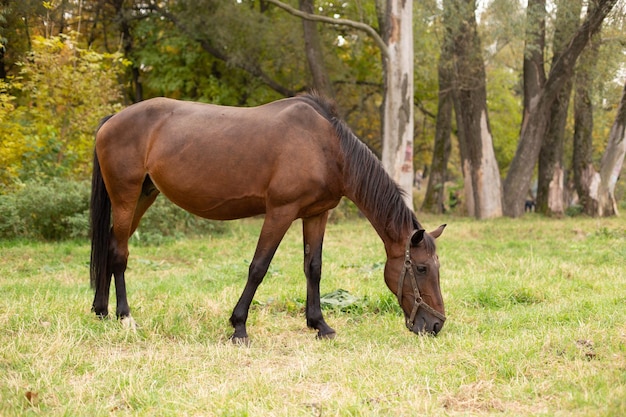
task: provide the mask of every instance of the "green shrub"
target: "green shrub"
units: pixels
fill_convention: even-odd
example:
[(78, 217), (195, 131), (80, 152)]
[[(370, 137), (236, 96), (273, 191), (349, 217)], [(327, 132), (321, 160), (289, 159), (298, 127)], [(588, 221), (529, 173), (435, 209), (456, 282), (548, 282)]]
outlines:
[[(52, 240), (75, 239), (86, 239), (89, 235), (89, 212), (90, 184), (86, 182), (79, 182), (60, 179), (54, 179), (47, 182), (28, 182), (12, 192), (0, 196), (0, 238), (18, 238)], [(141, 222), (136, 240), (140, 242), (153, 244), (158, 243), (169, 237), (177, 238), (186, 235), (222, 232), (225, 228), (225, 223), (201, 219), (179, 208), (161, 196), (147, 212)]]
[(196, 216), (176, 206), (165, 197), (160, 195), (155, 202), (148, 210), (143, 217), (137, 230), (132, 238), (134, 243), (149, 244), (158, 244), (163, 242), (168, 239), (176, 239), (191, 235), (199, 235), (221, 233), (225, 231), (228, 223), (204, 219)]
[(49, 240), (86, 237), (88, 233), (89, 189), (87, 183), (55, 179), (46, 183), (34, 182), (25, 183), (18, 189), (10, 194), (0, 195), (0, 211), (4, 214), (0, 219), (0, 237), (7, 238), (13, 238), (18, 237)]
[(340, 223), (341, 221), (359, 218), (360, 217), (364, 217), (363, 215), (353, 202), (346, 198), (342, 198), (340, 202), (336, 208), (331, 211), (329, 218), (329, 222), (335, 224)]

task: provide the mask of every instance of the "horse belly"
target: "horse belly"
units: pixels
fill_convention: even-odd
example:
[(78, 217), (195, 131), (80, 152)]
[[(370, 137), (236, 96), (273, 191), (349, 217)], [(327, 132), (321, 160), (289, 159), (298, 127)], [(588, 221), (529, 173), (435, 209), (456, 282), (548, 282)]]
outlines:
[(174, 200), (173, 202), (188, 211), (200, 217), (213, 220), (232, 220), (255, 216), (265, 213), (265, 201), (255, 198), (245, 198), (238, 200), (225, 200), (209, 199), (200, 204), (191, 206), (188, 202), (178, 203)]
[(175, 204), (184, 209), (200, 217), (216, 220), (229, 220), (249, 217), (265, 213), (266, 207), (266, 202), (262, 193), (254, 190), (254, 180), (250, 179), (245, 185), (238, 181), (224, 181), (221, 175), (216, 174), (203, 176), (201, 181), (188, 181), (175, 175), (157, 175), (150, 173), (151, 178), (158, 190)]

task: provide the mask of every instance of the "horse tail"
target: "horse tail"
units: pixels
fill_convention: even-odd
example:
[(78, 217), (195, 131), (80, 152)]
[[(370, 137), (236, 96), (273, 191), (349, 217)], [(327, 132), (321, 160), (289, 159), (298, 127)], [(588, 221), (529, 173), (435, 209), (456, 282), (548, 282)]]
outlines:
[[(90, 275), (91, 287), (95, 290), (105, 290), (104, 286), (107, 282), (108, 257), (110, 242), (111, 212), (111, 202), (105, 186), (97, 153), (94, 148), (92, 181), (90, 207), (91, 246)], [(101, 120), (98, 131), (102, 126), (111, 116), (109, 116)]]

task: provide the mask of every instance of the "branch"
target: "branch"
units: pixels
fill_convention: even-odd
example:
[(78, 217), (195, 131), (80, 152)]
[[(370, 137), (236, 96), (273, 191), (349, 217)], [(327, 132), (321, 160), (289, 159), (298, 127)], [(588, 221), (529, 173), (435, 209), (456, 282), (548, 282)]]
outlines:
[(154, 11), (174, 24), (177, 28), (191, 39), (199, 43), (204, 50), (218, 59), (223, 61), (228, 64), (243, 70), (260, 79), (270, 88), (286, 97), (295, 96), (296, 92), (283, 86), (268, 76), (259, 66), (254, 63), (242, 62), (233, 59), (225, 53), (219, 48), (214, 47), (208, 40), (195, 34), (190, 28), (185, 25), (174, 15), (166, 10), (159, 7), (155, 4), (151, 3), (148, 9)]
[(267, 2), (275, 5), (293, 15), (306, 20), (315, 21), (336, 25), (347, 26), (364, 32), (373, 38), (373, 39), (379, 48), (383, 57), (388, 58), (388, 49), (387, 45), (378, 33), (370, 26), (364, 23), (346, 19), (338, 19), (307, 13), (292, 7), (278, 0), (264, 0)]

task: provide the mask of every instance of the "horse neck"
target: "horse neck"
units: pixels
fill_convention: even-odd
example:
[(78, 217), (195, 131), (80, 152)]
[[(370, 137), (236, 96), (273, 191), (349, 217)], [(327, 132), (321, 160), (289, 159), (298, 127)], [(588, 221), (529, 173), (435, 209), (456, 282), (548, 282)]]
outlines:
[(332, 122), (338, 136), (343, 159), (343, 181), (344, 195), (354, 202), (365, 215), (384, 242), (388, 257), (396, 254), (398, 246), (401, 254), (404, 250), (404, 242), (417, 223), (411, 210), (407, 207), (401, 191), (385, 170), (377, 158), (352, 132), (345, 123), (335, 118)]
[(406, 240), (413, 230), (413, 226), (411, 222), (401, 222), (406, 224), (395, 225), (390, 222), (390, 215), (382, 216), (374, 209), (356, 198), (354, 193), (347, 191), (346, 195), (360, 210), (368, 220), (383, 242), (386, 252), (388, 258), (403, 256), (405, 248)]

